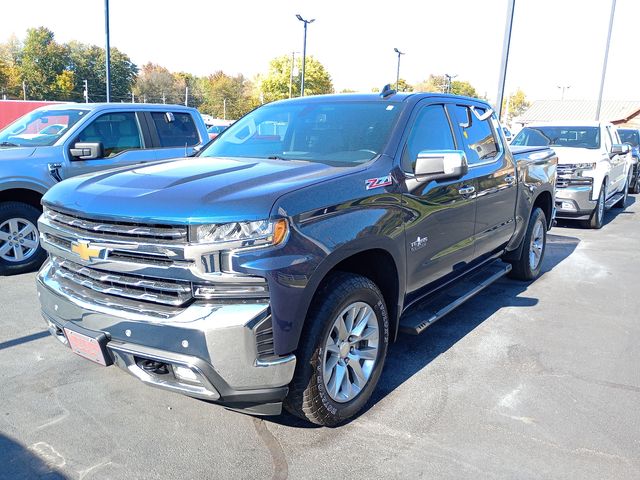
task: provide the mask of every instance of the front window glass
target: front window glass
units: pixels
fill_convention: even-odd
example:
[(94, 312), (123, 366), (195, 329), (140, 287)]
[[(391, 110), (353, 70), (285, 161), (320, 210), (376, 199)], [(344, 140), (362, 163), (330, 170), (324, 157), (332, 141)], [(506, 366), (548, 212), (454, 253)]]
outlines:
[(443, 105), (431, 105), (424, 108), (418, 115), (409, 135), (406, 148), (403, 153), (402, 164), (405, 171), (415, 171), (415, 163), (419, 153), (423, 151), (434, 150), (452, 150), (456, 149), (451, 128)]
[(600, 129), (597, 127), (576, 127), (541, 126), (537, 127), (526, 127), (521, 130), (510, 145), (517, 146), (549, 146), (596, 149), (600, 148)]
[(205, 157), (234, 157), (307, 160), (341, 166), (345, 166), (367, 162), (381, 153), (397, 120), (401, 105), (395, 102), (378, 101), (358, 102), (319, 102), (314, 100), (306, 102), (286, 102), (261, 107), (230, 126), (221, 137), (211, 144), (201, 155)]
[(622, 143), (627, 143), (631, 145), (636, 147), (640, 145), (640, 136), (638, 130), (618, 130), (619, 135), (621, 139)]
[(100, 142), (103, 146), (105, 158), (111, 157), (125, 150), (141, 149), (143, 145), (142, 140), (135, 113), (131, 112), (121, 112), (102, 115), (90, 123), (77, 137), (76, 142), (89, 143), (95, 143)]
[(70, 110), (53, 109), (49, 110), (36, 110), (20, 118), (0, 131), (0, 148), (6, 147), (25, 146), (47, 146), (54, 145), (59, 138), (63, 135), (80, 119), (87, 114), (87, 110), (68, 109)]

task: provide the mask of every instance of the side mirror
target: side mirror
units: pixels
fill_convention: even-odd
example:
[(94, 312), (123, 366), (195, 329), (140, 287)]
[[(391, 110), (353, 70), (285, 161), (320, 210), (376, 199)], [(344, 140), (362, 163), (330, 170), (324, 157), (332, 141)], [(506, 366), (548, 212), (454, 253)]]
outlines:
[(630, 149), (628, 144), (613, 144), (611, 150), (611, 154), (627, 154), (630, 150)]
[(71, 156), (78, 160), (89, 160), (101, 158), (104, 156), (103, 149), (103, 145), (101, 142), (91, 143), (83, 143), (79, 142), (74, 145), (70, 150)]
[(457, 150), (426, 150), (418, 153), (415, 164), (415, 176), (424, 181), (454, 179), (464, 176), (468, 171), (468, 164), (466, 155), (463, 151)]

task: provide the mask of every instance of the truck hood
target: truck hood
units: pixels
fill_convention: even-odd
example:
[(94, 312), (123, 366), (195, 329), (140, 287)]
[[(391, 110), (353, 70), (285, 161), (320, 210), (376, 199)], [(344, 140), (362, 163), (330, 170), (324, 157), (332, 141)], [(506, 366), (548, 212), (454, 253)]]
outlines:
[(36, 147), (0, 147), (0, 161), (6, 160), (10, 161), (13, 160), (24, 160), (24, 159), (32, 156), (36, 150)]
[(551, 146), (551, 148), (555, 151), (558, 157), (558, 164), (569, 164), (584, 163), (597, 162), (605, 158), (605, 154), (599, 149), (576, 148)]
[(313, 162), (254, 159), (196, 157), (136, 166), (98, 174), (80, 176), (66, 180), (53, 187), (44, 197), (44, 203), (86, 216), (123, 221), (152, 222), (175, 224), (222, 223), (231, 221), (256, 220), (267, 218), (276, 199), (287, 192), (353, 171), (353, 168), (341, 168)]

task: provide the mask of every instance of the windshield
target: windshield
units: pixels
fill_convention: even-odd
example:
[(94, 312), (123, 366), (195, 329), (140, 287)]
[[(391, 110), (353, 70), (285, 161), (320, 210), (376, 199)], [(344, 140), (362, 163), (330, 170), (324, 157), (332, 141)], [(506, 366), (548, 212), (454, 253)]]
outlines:
[(621, 139), (622, 143), (627, 143), (635, 147), (639, 146), (640, 142), (640, 136), (638, 130), (618, 130), (619, 135)]
[(551, 146), (596, 149), (600, 148), (600, 131), (599, 127), (570, 127), (548, 126), (542, 126), (538, 127), (526, 127), (521, 130), (510, 145), (517, 146)]
[(380, 100), (364, 102), (330, 101), (286, 102), (264, 106), (250, 113), (225, 130), (201, 155), (205, 157), (252, 157), (289, 160), (304, 160), (340, 166), (346, 166), (367, 162), (380, 154), (387, 141), (401, 109), (400, 103)]
[(81, 118), (88, 113), (86, 110), (67, 109), (69, 110), (51, 109), (53, 110), (36, 110), (20, 118), (0, 131), (0, 147), (31, 146), (48, 146), (52, 145), (63, 135)]

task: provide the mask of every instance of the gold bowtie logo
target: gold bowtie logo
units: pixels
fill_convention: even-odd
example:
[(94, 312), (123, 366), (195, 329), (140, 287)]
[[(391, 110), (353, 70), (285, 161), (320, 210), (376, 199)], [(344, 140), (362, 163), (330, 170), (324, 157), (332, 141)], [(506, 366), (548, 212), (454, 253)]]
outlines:
[(72, 242), (71, 247), (72, 252), (76, 253), (82, 260), (89, 261), (95, 259), (101, 258), (106, 251), (106, 249), (104, 248), (91, 247), (90, 243), (85, 241), (80, 240), (76, 242)]

